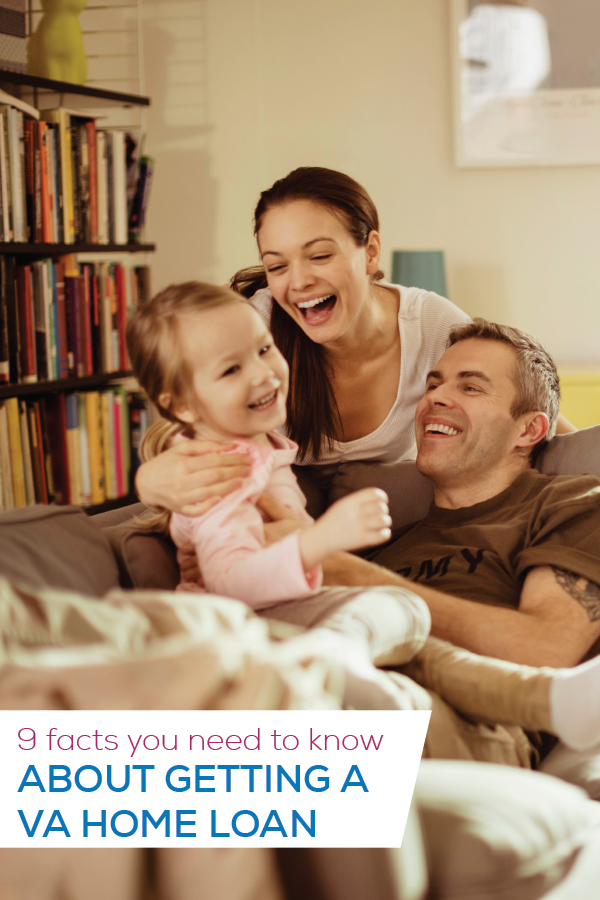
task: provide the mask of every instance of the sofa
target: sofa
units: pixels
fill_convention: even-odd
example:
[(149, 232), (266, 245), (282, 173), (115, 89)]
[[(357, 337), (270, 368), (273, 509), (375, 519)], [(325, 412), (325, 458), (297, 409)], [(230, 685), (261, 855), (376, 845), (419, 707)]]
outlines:
[[(402, 848), (397, 850), (312, 849), (308, 850), (193, 849), (145, 850), (0, 850), (0, 897), (12, 900), (44, 900), (60, 895), (75, 900), (91, 900), (107, 893), (122, 900), (194, 900), (210, 896), (211, 900), (293, 900), (309, 897), (319, 900), (464, 900), (538, 900), (593, 899), (600, 874), (600, 806), (589, 798), (600, 799), (600, 766), (593, 752), (578, 755), (559, 745), (545, 760), (539, 773), (480, 763), (426, 760), (422, 763)], [(135, 506), (89, 518), (76, 507), (31, 507), (0, 514), (0, 577), (9, 585), (26, 586), (26, 595), (47, 600), (47, 588), (55, 589), (54, 597), (84, 596), (100, 602), (112, 590), (170, 591), (178, 583), (178, 570), (173, 545), (164, 537), (141, 531), (135, 516), (143, 514), (144, 506)], [(60, 708), (81, 708), (67, 691), (47, 685), (46, 672), (32, 670), (18, 657), (15, 665), (0, 669), (0, 707), (21, 708), (21, 703), (59, 703)], [(378, 475), (378, 483), (388, 488), (395, 526), (422, 516), (430, 501), (430, 486), (408, 462)], [(598, 446), (600, 427), (554, 439), (538, 463), (545, 472), (600, 472)], [(340, 468), (326, 495), (303, 472), (299, 473), (312, 513), (317, 513), (336, 497), (369, 483), (372, 468), (366, 463)], [(239, 708), (270, 706), (273, 690), (265, 691), (263, 678), (257, 691), (247, 681)], [(79, 672), (85, 672), (88, 658), (85, 630), (71, 623), (71, 651), (78, 654)], [(139, 663), (127, 664), (144, 682)]]

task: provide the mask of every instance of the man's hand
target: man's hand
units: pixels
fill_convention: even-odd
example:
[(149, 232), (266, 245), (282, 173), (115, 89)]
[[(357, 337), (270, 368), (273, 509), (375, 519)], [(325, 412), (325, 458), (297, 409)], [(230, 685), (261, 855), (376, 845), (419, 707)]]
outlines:
[(243, 478), (251, 473), (251, 457), (222, 452), (225, 448), (233, 446), (209, 441), (182, 441), (174, 444), (170, 448), (142, 465), (136, 475), (136, 489), (141, 500), (149, 506), (157, 506), (192, 517), (201, 516), (226, 495), (241, 487)]

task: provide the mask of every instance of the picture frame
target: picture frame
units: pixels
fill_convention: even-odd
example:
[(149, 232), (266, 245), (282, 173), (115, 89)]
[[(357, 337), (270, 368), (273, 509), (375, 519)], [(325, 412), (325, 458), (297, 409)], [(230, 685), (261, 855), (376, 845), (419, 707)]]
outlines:
[(588, 165), (600, 165), (600, 46), (593, 40), (600, 30), (600, 3), (596, 0), (517, 0), (502, 3), (473, 0), (450, 0), (450, 9), (455, 161), (458, 168)]

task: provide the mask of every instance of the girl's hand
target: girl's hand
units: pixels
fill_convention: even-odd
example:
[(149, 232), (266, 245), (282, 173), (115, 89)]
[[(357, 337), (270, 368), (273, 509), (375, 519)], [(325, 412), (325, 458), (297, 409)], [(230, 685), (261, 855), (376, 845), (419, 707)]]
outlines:
[(237, 454), (222, 453), (223, 449), (233, 446), (209, 441), (180, 441), (167, 450), (140, 466), (136, 475), (136, 489), (141, 501), (150, 506), (157, 506), (192, 517), (202, 515), (224, 496), (242, 486), (242, 479), (251, 473), (251, 458)]
[(265, 545), (268, 546), (281, 540), (292, 533), (311, 526), (306, 522), (300, 519), (287, 507), (267, 494), (263, 494), (257, 501), (257, 505), (269, 517), (270, 521), (264, 524), (265, 540)]
[(376, 545), (388, 540), (391, 536), (392, 519), (389, 514), (388, 499), (387, 495), (383, 490), (376, 488), (368, 488), (350, 494), (334, 503), (319, 519), (317, 523), (321, 527), (326, 528), (328, 533), (327, 542), (331, 544), (331, 552), (356, 550), (365, 547)]
[(304, 566), (307, 571), (333, 553), (353, 550), (382, 543), (390, 538), (392, 520), (389, 514), (387, 493), (374, 487), (352, 493), (333, 504), (311, 527), (300, 534), (300, 549)]

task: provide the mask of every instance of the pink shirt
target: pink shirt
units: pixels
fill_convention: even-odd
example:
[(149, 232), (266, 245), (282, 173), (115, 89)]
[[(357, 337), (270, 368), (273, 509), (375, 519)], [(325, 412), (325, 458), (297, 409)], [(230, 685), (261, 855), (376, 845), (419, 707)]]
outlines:
[(263, 520), (255, 502), (262, 493), (267, 493), (289, 508), (306, 523), (313, 521), (305, 509), (306, 501), (290, 467), (296, 456), (297, 444), (276, 432), (268, 435), (274, 447), (270, 448), (239, 440), (231, 451), (252, 457), (252, 472), (244, 481), (242, 487), (228, 496), (202, 516), (193, 518), (174, 512), (170, 526), (171, 536), (178, 548), (190, 540), (194, 544), (206, 590), (244, 601), (256, 610), (279, 602), (310, 596), (321, 587), (322, 573), (320, 565), (305, 574), (300, 552), (298, 533), (292, 534), (269, 547), (265, 547)]

